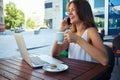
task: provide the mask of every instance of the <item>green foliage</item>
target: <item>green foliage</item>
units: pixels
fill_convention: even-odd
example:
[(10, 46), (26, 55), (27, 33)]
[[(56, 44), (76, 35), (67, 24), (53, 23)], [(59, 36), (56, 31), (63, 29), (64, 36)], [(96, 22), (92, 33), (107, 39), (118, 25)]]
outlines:
[(100, 21), (99, 22), (95, 22), (97, 27), (103, 28), (104, 26), (104, 22)]
[(20, 27), (21, 24), (24, 24), (25, 19), (24, 18), (24, 14), (21, 10), (17, 9), (15, 4), (12, 2), (8, 2), (10, 3), (6, 4), (5, 10), (6, 14), (5, 19), (5, 23), (6, 29), (15, 28)]
[(34, 29), (35, 27), (35, 23), (36, 25), (35, 21), (30, 18), (29, 18), (26, 23), (28, 29), (29, 28)]

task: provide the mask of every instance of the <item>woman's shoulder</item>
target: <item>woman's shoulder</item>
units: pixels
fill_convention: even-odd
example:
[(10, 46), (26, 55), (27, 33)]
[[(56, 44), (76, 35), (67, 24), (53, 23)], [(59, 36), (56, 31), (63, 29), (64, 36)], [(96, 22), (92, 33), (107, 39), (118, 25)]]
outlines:
[(90, 33), (98, 32), (98, 30), (96, 28), (92, 27), (91, 27), (87, 29), (89, 34)]
[(92, 27), (90, 28), (88, 28), (88, 32), (87, 33), (89, 38), (92, 37), (90, 38), (94, 37), (98, 37), (98, 30), (96, 28)]
[(96, 30), (96, 31), (98, 30), (94, 27), (90, 27), (86, 29), (91, 30)]

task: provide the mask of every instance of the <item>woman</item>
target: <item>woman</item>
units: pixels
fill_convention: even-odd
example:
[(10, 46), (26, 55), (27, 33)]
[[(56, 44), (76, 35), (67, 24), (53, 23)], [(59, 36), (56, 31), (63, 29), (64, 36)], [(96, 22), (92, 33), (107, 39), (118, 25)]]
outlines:
[[(69, 25), (67, 23), (67, 18), (66, 18), (62, 21), (61, 26), (59, 31), (61, 32), (65, 32), (64, 37), (64, 42), (61, 46), (59, 43), (58, 45), (56, 40), (55, 42), (52, 51), (52, 56), (56, 56), (60, 53), (58, 53), (59, 48), (62, 51), (66, 49), (68, 49), (68, 58), (78, 59), (88, 61), (101, 63), (103, 65), (107, 65), (108, 61), (107, 51), (106, 50), (104, 46), (97, 30), (97, 28), (95, 24), (93, 16), (90, 5), (89, 4), (86, 0), (73, 0), (68, 4), (67, 9), (68, 17), (70, 18), (71, 28), (70, 26), (71, 31), (66, 31), (69, 27)], [(67, 45), (64, 47), (62, 46)]]

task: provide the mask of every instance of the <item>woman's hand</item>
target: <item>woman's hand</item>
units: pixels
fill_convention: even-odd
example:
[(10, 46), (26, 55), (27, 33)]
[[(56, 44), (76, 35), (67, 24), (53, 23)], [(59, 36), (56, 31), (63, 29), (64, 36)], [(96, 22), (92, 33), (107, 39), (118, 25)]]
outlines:
[(65, 32), (64, 36), (64, 40), (69, 42), (73, 42), (76, 43), (79, 37), (79, 36), (74, 33), (73, 33), (69, 31), (67, 32)]
[(68, 18), (63, 18), (65, 19), (61, 22), (61, 26), (59, 31), (62, 32), (63, 32), (71, 26), (69, 24), (68, 26), (67, 19)]

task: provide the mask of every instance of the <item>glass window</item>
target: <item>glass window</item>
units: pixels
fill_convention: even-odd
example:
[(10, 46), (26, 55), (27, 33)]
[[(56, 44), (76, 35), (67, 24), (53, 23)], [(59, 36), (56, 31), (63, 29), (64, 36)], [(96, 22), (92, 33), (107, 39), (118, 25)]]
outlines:
[[(60, 28), (60, 23), (66, 15), (65, 16), (66, 9), (66, 5), (69, 0), (3, 0), (5, 1), (1, 3), (4, 3), (2, 6), (4, 5), (4, 17), (7, 15), (5, 10), (6, 6), (6, 4), (10, 4), (8, 3), (13, 2), (12, 4), (16, 4), (11, 6), (14, 8), (12, 8), (9, 6), (8, 6), (10, 10), (13, 9), (17, 11), (11, 11), (9, 12), (13, 15), (10, 17), (14, 16), (15, 17), (9, 20), (13, 20), (10, 23), (6, 24), (6, 26), (5, 35), (1, 34), (0, 35), (0, 45), (3, 45), (1, 46), (0, 47), (0, 58), (8, 57), (19, 56), (20, 56), (20, 52), (17, 44), (13, 33), (19, 33), (23, 35), (24, 40), (27, 50), (29, 53), (30, 54), (47, 54), (51, 54), (51, 50), (54, 42), (56, 38), (56, 31), (57, 33), (59, 26)], [(3, 20), (5, 20), (5, 23), (9, 21), (7, 17)], [(18, 14), (20, 14), (19, 16), (12, 13), (19, 12)], [(11, 24), (17, 24), (15, 25), (11, 26)], [(0, 20), (1, 22), (1, 17)], [(1, 7), (1, 4), (0, 5)], [(20, 23), (21, 22), (23, 23)]]
[[(115, 35), (120, 33), (120, 24), (119, 26), (120, 18), (120, 1), (118, 0), (109, 0), (108, 5), (108, 35)], [(101, 1), (95, 0), (94, 1), (94, 8), (93, 12), (95, 16), (95, 20), (97, 27), (98, 25), (99, 30), (106, 28), (104, 27), (105, 19), (104, 21), (105, 15), (105, 7), (104, 3), (105, 5), (105, 0), (99, 0)]]
[(102, 30), (104, 29), (104, 2), (105, 4), (104, 0), (99, 0), (101, 1), (95, 0), (94, 1), (94, 7), (93, 12), (96, 25), (98, 28), (100, 33), (101, 31)]
[(48, 3), (45, 3), (45, 8), (52, 8), (52, 2)]
[(120, 32), (120, 23), (119, 25), (120, 21), (120, 1), (118, 0), (110, 0), (109, 3), (109, 21), (108, 30), (108, 34), (113, 35), (119, 34)]

